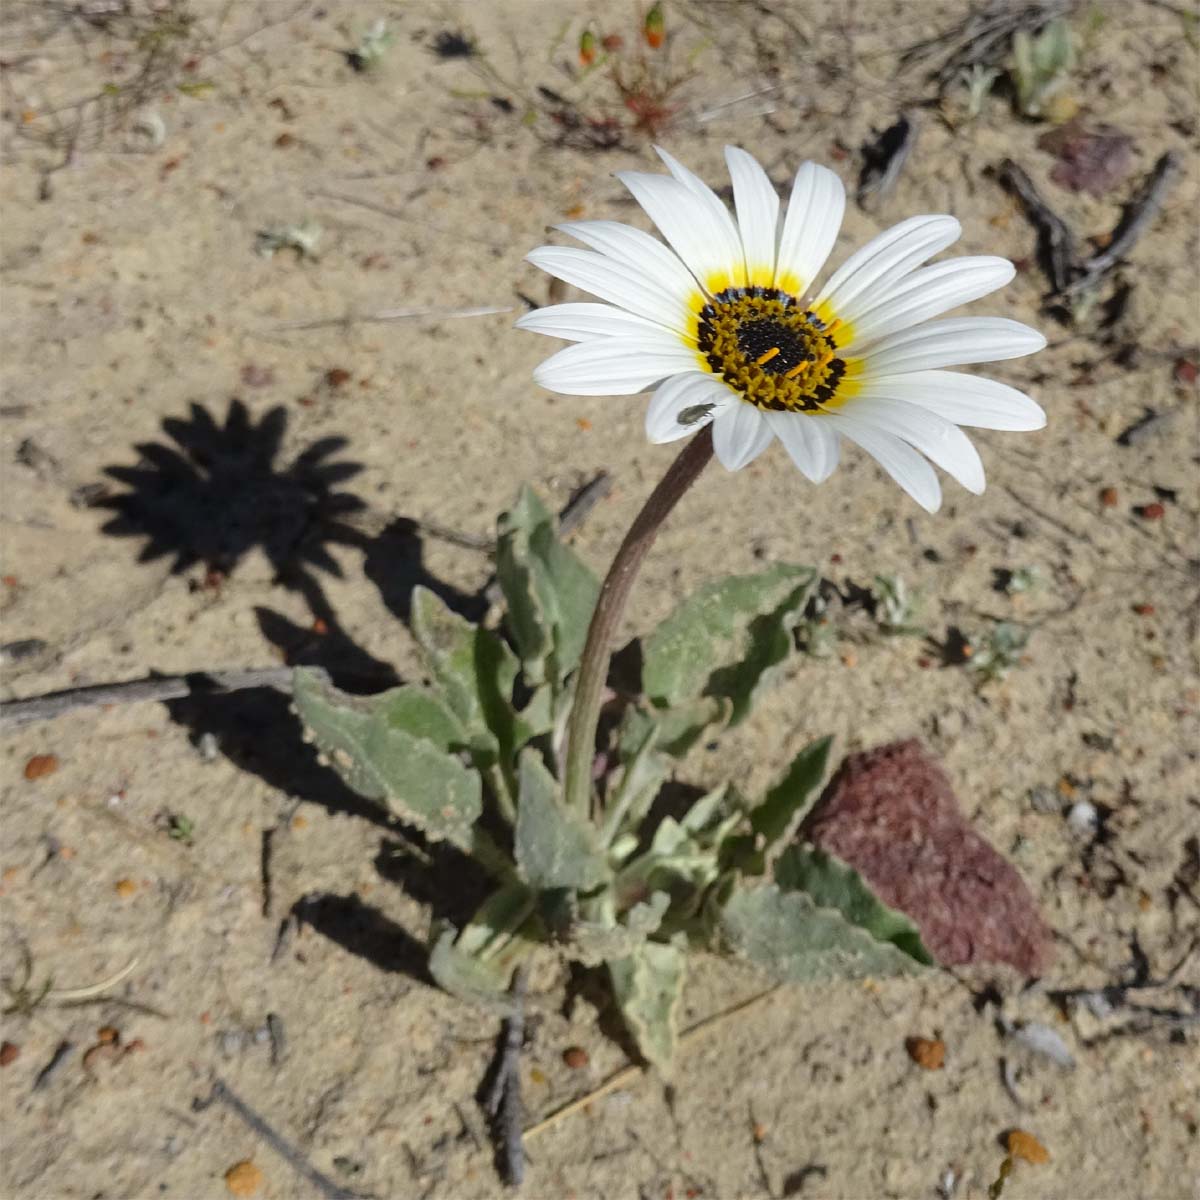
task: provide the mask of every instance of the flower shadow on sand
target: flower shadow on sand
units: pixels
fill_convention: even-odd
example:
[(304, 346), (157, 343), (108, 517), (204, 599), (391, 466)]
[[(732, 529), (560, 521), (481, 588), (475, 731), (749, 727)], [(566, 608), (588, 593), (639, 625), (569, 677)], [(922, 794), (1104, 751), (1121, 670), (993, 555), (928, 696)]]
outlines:
[[(242, 401), (234, 399), (221, 422), (200, 404), (193, 404), (187, 417), (163, 420), (164, 439), (136, 445), (139, 460), (134, 466), (108, 466), (103, 473), (126, 488), (94, 503), (113, 514), (102, 530), (113, 537), (143, 539), (138, 562), (170, 558), (174, 575), (200, 568), (194, 586), (216, 592), (236, 586), (235, 573), (253, 552), (262, 552), (272, 567), (276, 583), (303, 596), (312, 621), (304, 627), (263, 606), (254, 610), (264, 636), (289, 663), (322, 666), (344, 687), (357, 692), (376, 692), (400, 682), (393, 668), (362, 649), (344, 629), (322, 583), (322, 576), (343, 577), (332, 547), (354, 548), (364, 554), (368, 575), (391, 610), (405, 619), (414, 586), (424, 583), (460, 609), (470, 608), (474, 600), (433, 578), (422, 566), (422, 548), (416, 525), (404, 518), (393, 521), (375, 538), (353, 522), (368, 506), (346, 486), (363, 468), (343, 456), (349, 439), (334, 435), (317, 440), (288, 461), (283, 454), (289, 416), (283, 406), (272, 407), (256, 420)], [(226, 756), (282, 792), (389, 828), (393, 825), (385, 810), (358, 797), (303, 741), (287, 697), (268, 687), (224, 695), (199, 695), (168, 702), (172, 719), (190, 730), (194, 742), (209, 733)]]

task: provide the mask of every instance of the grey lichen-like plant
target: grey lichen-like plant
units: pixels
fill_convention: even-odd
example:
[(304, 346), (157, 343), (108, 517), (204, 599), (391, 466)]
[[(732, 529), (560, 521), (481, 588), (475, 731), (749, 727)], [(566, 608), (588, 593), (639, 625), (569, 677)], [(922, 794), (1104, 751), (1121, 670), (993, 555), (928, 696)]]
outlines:
[(1011, 73), (1015, 87), (1018, 110), (1025, 116), (1038, 117), (1045, 115), (1049, 104), (1066, 86), (1075, 63), (1075, 57), (1070, 28), (1066, 22), (1060, 18), (1050, 22), (1035, 36), (1020, 28), (1014, 33), (1012, 46), (1013, 62)]
[(429, 590), (416, 589), (411, 626), (430, 680), (369, 697), (345, 695), (305, 668), (296, 671), (294, 702), (309, 734), (348, 783), (433, 841), (445, 841), (472, 858), (495, 880), (495, 890), (462, 930), (438, 924), (431, 933), (429, 971), (448, 992), (504, 1013), (512, 970), (534, 953), (555, 953), (582, 964), (606, 967), (616, 1002), (643, 1056), (664, 1071), (671, 1066), (689, 952), (697, 948), (737, 953), (789, 981), (905, 973), (931, 962), (911, 921), (881, 904), (851, 867), (794, 843), (794, 833), (826, 776), (830, 738), (803, 748), (763, 796), (749, 796), (726, 781), (670, 812), (661, 791), (687, 749), (740, 723), (792, 653), (795, 631), (818, 581), (811, 567), (777, 564), (757, 574), (720, 579), (697, 590), (642, 641), (641, 693), (625, 704), (596, 763), (607, 763), (585, 808), (567, 802), (564, 785), (568, 729), (584, 645), (601, 590), (595, 576), (558, 537), (555, 520), (528, 488), (499, 523), (496, 571), (505, 604), (503, 628), (496, 631), (466, 622)]
[(969, 667), (983, 683), (999, 680), (1005, 677), (1012, 668), (1020, 664), (1029, 639), (1029, 630), (1014, 622), (999, 621), (984, 633), (971, 638), (969, 643), (970, 655), (967, 661)]

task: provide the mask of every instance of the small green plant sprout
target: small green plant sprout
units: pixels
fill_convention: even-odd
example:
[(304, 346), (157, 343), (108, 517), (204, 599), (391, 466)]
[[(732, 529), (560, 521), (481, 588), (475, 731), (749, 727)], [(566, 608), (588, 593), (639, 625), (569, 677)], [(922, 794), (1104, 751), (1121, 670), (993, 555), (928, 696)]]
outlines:
[(171, 840), (177, 841), (189, 847), (193, 845), (195, 825), (191, 819), (181, 814), (175, 813), (168, 810), (163, 810), (155, 817), (155, 824), (158, 829), (166, 833)]
[(298, 259), (315, 258), (317, 245), (323, 232), (320, 226), (310, 220), (299, 224), (274, 226), (260, 230), (256, 235), (256, 252), (263, 257), (271, 258), (281, 250), (293, 250)]
[(394, 41), (394, 36), (389, 29), (387, 19), (379, 18), (372, 23), (362, 35), (356, 47), (346, 53), (346, 61), (356, 72), (365, 73), (377, 67)]
[(1029, 629), (1013, 622), (999, 621), (985, 632), (970, 638), (967, 648), (967, 665), (983, 684), (1004, 678), (1010, 670), (1021, 663), (1023, 652), (1029, 640)]
[(943, 99), (943, 114), (951, 126), (972, 121), (979, 117), (996, 81), (1004, 73), (999, 68), (981, 63), (974, 63), (959, 72), (958, 81), (960, 86), (953, 100), (949, 94)]
[(1011, 75), (1014, 84), (1018, 109), (1022, 115), (1037, 118), (1054, 114), (1052, 103), (1064, 91), (1076, 62), (1070, 29), (1065, 20), (1059, 18), (1050, 22), (1036, 35), (1019, 28), (1013, 34)]
[(1013, 596), (1032, 592), (1041, 586), (1042, 580), (1040, 572), (1036, 566), (1029, 566), (1003, 571), (1001, 583), (1003, 591), (1008, 595)]
[(889, 635), (924, 635), (925, 629), (915, 622), (920, 606), (920, 596), (910, 592), (900, 575), (875, 575), (870, 597), (873, 603), (873, 618), (880, 631)]
[(791, 842), (826, 775), (830, 738), (805, 746), (763, 795), (747, 795), (731, 782), (717, 782), (684, 803), (669, 803), (663, 789), (692, 745), (738, 726), (784, 665), (818, 578), (812, 568), (778, 563), (763, 572), (717, 580), (696, 591), (641, 642), (641, 691), (612, 713), (611, 734), (584, 763), (591, 786), (580, 805), (568, 797), (568, 722), (580, 689), (580, 662), (601, 586), (590, 570), (558, 536), (554, 518), (528, 488), (499, 522), (496, 567), (504, 602), (503, 626), (494, 630), (469, 623), (424, 588), (413, 595), (411, 628), (429, 680), (365, 698), (342, 694), (313, 671), (297, 669), (293, 701), (309, 735), (350, 785), (435, 841), (446, 841), (491, 875), (496, 889), (463, 929), (440, 924), (431, 932), (429, 971), (447, 991), (503, 1014), (509, 1009), (508, 983), (515, 968), (536, 953), (606, 969), (616, 1003), (644, 1058), (669, 1070), (690, 951), (703, 948), (741, 955), (790, 980), (911, 972), (930, 961), (908, 919), (883, 907), (850, 867)]

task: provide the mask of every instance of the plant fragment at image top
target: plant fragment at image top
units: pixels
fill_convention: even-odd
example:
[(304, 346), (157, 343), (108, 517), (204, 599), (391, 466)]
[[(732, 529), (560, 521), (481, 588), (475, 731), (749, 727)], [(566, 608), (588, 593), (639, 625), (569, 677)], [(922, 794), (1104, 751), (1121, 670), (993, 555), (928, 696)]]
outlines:
[(736, 147), (726, 147), (737, 218), (701, 179), (660, 148), (669, 176), (639, 172), (617, 173), (669, 244), (631, 226), (608, 220), (566, 222), (555, 227), (589, 247), (543, 246), (527, 255), (532, 264), (608, 303), (565, 303), (538, 309), (519, 318), (518, 327), (576, 342), (539, 365), (534, 378), (547, 389), (574, 395), (630, 395), (656, 387), (646, 415), (647, 436), (656, 444), (680, 439), (712, 422), (715, 453), (726, 469), (737, 470), (751, 462), (777, 437), (802, 473), (819, 484), (837, 468), (842, 438), (865, 449), (928, 512), (939, 509), (942, 491), (930, 460), (975, 494), (985, 490), (983, 465), (961, 426), (1017, 431), (1043, 428), (1046, 415), (1029, 396), (998, 381), (942, 368), (1025, 356), (1046, 346), (1042, 334), (1003, 316), (930, 319), (1006, 285), (1015, 275), (1011, 262), (995, 256), (968, 256), (922, 266), (958, 239), (962, 228), (953, 216), (923, 214), (898, 223), (852, 254), (818, 289), (815, 285), (837, 238), (845, 206), (843, 183), (831, 170), (810, 161), (800, 166), (781, 225), (779, 195), (754, 157)]

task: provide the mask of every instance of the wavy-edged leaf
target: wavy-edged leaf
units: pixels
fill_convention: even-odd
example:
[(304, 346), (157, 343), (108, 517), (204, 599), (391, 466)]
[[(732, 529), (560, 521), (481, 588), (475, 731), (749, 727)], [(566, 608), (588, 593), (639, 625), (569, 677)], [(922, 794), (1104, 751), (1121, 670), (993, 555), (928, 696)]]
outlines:
[(827, 771), (832, 738), (827, 736), (808, 745), (797, 754), (781, 778), (769, 789), (760, 803), (752, 809), (750, 818), (753, 831), (762, 839), (761, 848), (768, 851), (798, 827), (804, 816), (819, 796), (819, 790)]
[(726, 946), (761, 966), (783, 981), (806, 982), (843, 978), (883, 977), (915, 973), (922, 968), (907, 954), (889, 942), (881, 942), (843, 916), (837, 909), (819, 907), (810, 896), (771, 885), (736, 891), (720, 912), (719, 929)]
[(557, 783), (535, 750), (525, 749), (519, 759), (519, 785), (515, 842), (515, 855), (520, 876), (531, 886), (538, 889), (562, 888), (585, 891), (596, 886), (610, 876), (607, 864), (597, 841), (595, 828), (586, 820), (561, 802)]
[(532, 950), (534, 943), (520, 932), (534, 910), (534, 898), (529, 889), (518, 883), (499, 888), (487, 899), (460, 935), (446, 922), (437, 923), (431, 932), (429, 966), (430, 974), (444, 990), (464, 1000), (506, 1015), (512, 1011), (507, 992), (513, 970)]
[(621, 758), (628, 758), (641, 743), (648, 728), (652, 725), (657, 726), (657, 748), (673, 757), (683, 757), (707, 732), (718, 733), (724, 728), (733, 712), (733, 703), (724, 696), (703, 696), (676, 706), (656, 709), (652, 706), (629, 705), (624, 712), (618, 736), (618, 747)]
[(812, 568), (780, 563), (759, 574), (729, 577), (703, 586), (680, 605), (643, 643), (643, 689), (654, 703), (669, 708), (704, 695), (726, 697), (733, 705), (728, 723), (735, 724), (747, 714), (757, 694), (791, 651), (791, 632), (801, 615), (818, 577)]
[(643, 943), (658, 930), (670, 904), (670, 898), (667, 893), (659, 891), (652, 894), (648, 900), (637, 903), (627, 913), (620, 923), (610, 916), (603, 920), (580, 919), (572, 927), (568, 944), (570, 957), (589, 967), (628, 957)]
[(450, 707), (471, 735), (476, 748), (495, 755), (499, 746), (511, 746), (514, 715), (511, 703), (512, 689), (518, 670), (517, 660), (505, 643), (492, 632), (474, 625), (453, 611), (431, 590), (418, 585), (412, 595), (412, 631), (422, 651), (427, 666)]
[(642, 1055), (664, 1074), (669, 1074), (677, 1041), (677, 1019), (686, 973), (686, 954), (682, 942), (646, 942), (626, 958), (608, 963), (616, 999), (624, 1020)]
[(473, 828), (483, 808), (480, 775), (437, 744), (391, 723), (394, 694), (363, 698), (342, 693), (313, 672), (298, 667), (294, 677), (293, 701), (304, 725), (348, 784), (363, 797), (385, 802), (393, 813), (434, 840), (446, 840), (469, 852), (477, 840)]
[(559, 687), (579, 661), (600, 585), (587, 566), (558, 538), (555, 519), (530, 488), (523, 487), (513, 508), (500, 518), (497, 548), (497, 577), (506, 600), (506, 622), (517, 647), (527, 679), (535, 686), (547, 680)]
[(868, 932), (879, 942), (890, 943), (923, 965), (933, 965), (934, 959), (922, 942), (918, 928), (906, 915), (884, 904), (855, 869), (832, 854), (807, 846), (790, 846), (780, 857), (775, 866), (775, 881), (782, 889), (805, 892), (820, 908), (836, 908), (849, 921)]

